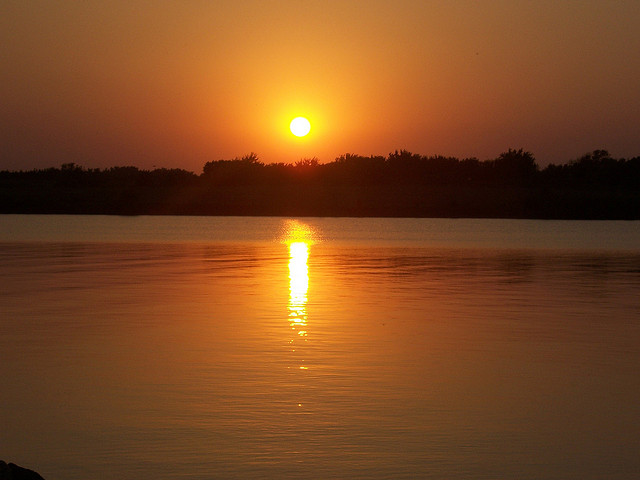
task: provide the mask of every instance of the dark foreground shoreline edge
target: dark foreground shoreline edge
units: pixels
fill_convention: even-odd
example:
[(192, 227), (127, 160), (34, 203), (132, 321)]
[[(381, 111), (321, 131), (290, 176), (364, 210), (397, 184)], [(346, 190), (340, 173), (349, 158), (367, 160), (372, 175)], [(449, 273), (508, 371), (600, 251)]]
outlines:
[(7, 463), (1, 460), (0, 461), (0, 480), (44, 480), (43, 477), (34, 471), (21, 467), (12, 463)]

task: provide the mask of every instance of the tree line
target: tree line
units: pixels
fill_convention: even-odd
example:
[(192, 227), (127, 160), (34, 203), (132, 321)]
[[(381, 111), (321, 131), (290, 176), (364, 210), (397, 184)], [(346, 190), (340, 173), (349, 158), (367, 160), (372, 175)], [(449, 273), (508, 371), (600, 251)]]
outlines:
[(142, 170), (135, 167), (115, 167), (104, 169), (87, 169), (72, 163), (63, 164), (60, 168), (0, 172), (0, 213), (23, 213), (221, 215), (353, 216), (458, 217), (602, 219), (640, 219), (640, 157), (615, 159), (605, 150), (597, 150), (564, 164), (552, 164), (540, 169), (532, 154), (523, 150), (510, 149), (492, 160), (418, 155), (402, 149), (385, 156), (364, 156), (347, 153), (328, 163), (320, 163), (316, 158), (304, 159), (294, 163), (263, 163), (254, 152), (236, 159), (206, 162), (201, 174), (179, 169)]

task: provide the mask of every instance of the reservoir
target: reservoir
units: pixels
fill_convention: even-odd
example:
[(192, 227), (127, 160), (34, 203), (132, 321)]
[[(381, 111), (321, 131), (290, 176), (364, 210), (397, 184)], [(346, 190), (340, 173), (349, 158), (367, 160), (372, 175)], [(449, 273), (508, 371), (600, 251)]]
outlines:
[(47, 480), (162, 478), (166, 479), (327, 478), (374, 479), (630, 479), (640, 471), (640, 406), (640, 222), (364, 218), (27, 216), (1, 215), (0, 224), (0, 452), (4, 460), (36, 470)]

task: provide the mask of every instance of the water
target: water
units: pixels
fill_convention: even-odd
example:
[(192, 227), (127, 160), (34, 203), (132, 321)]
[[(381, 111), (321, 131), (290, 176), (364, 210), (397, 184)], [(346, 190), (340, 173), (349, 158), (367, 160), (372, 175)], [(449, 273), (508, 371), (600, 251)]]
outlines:
[(628, 479), (640, 472), (639, 404), (640, 312), (640, 222), (557, 222), (496, 220), (124, 217), (0, 216), (0, 456), (38, 471), (48, 480), (65, 479), (415, 478)]

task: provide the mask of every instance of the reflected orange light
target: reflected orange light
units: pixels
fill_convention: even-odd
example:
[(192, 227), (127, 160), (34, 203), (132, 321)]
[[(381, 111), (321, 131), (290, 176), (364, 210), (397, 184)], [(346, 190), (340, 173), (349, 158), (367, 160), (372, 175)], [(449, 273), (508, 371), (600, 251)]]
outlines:
[[(307, 263), (308, 257), (308, 245), (303, 242), (294, 242), (289, 244), (289, 252), (290, 256), (289, 265), (290, 293), (288, 308), (291, 327), (295, 329), (306, 325), (307, 321), (307, 316), (306, 309), (309, 280)], [(298, 330), (298, 335), (302, 336), (306, 336), (306, 331), (302, 330)]]
[[(309, 282), (309, 275), (308, 262), (310, 247), (319, 237), (313, 228), (296, 220), (287, 220), (284, 225), (280, 240), (288, 246), (289, 256), (289, 290), (288, 317), (289, 325), (294, 336), (289, 342), (292, 352), (296, 352), (296, 346), (301, 346), (307, 342), (308, 328), (307, 323), (307, 309)], [(299, 371), (309, 369), (305, 365), (303, 355), (297, 360), (303, 364), (298, 366)]]
[[(319, 239), (319, 234), (315, 229), (308, 225), (296, 220), (286, 220), (281, 230), (280, 238), (282, 243), (289, 245), (301, 243), (308, 246), (316, 243)], [(299, 249), (303, 247), (295, 247)]]

